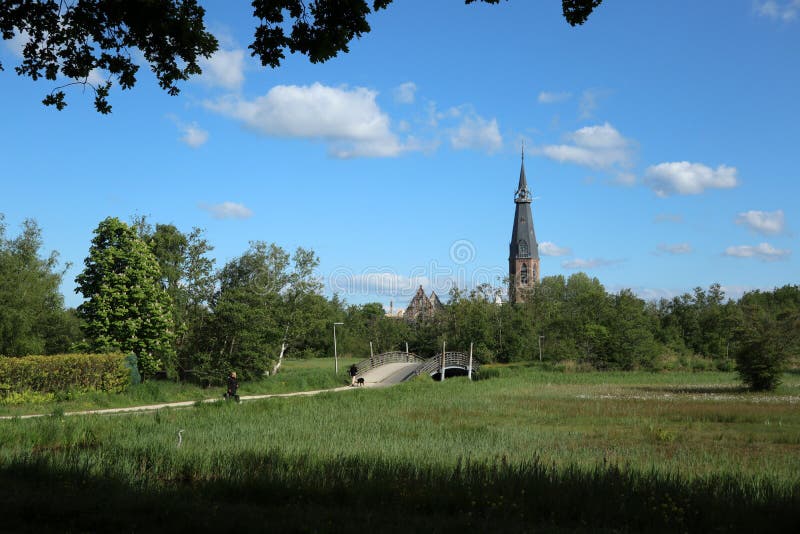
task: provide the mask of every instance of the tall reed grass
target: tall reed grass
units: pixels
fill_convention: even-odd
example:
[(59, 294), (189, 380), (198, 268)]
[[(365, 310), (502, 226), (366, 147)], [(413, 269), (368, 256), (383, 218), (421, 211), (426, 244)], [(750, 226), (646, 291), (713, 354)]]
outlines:
[(250, 530), (328, 531), (358, 529), (448, 531), (452, 530), (733, 531), (797, 531), (800, 526), (800, 411), (795, 400), (800, 380), (788, 376), (784, 389), (769, 399), (737, 391), (735, 377), (721, 373), (687, 373), (683, 375), (543, 373), (533, 367), (500, 368), (494, 378), (472, 382), (460, 378), (437, 383), (421, 379), (392, 388), (250, 402), (207, 404), (184, 410), (166, 410), (147, 415), (65, 418), (57, 414), (43, 419), (0, 421), (0, 501), (7, 525), (24, 525), (29, 511), (38, 509), (37, 530), (108, 530)]

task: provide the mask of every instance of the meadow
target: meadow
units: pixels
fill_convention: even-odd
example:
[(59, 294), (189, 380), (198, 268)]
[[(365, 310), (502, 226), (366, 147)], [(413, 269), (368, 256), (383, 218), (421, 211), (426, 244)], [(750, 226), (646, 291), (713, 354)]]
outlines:
[[(59, 409), (43, 419), (0, 421), (0, 506), (3, 531), (92, 531), (118, 529), (129, 531), (219, 530), (334, 531), (376, 529), (383, 531), (661, 531), (800, 531), (800, 374), (787, 374), (781, 387), (770, 395), (743, 392), (734, 373), (562, 372), (527, 365), (485, 366), (482, 380), (450, 379), (441, 384), (422, 378), (387, 389), (360, 389), (305, 398), (273, 399), (236, 404), (218, 403), (140, 415), (64, 417)], [(285, 382), (296, 372), (306, 384), (332, 379), (328, 360), (287, 363)]]

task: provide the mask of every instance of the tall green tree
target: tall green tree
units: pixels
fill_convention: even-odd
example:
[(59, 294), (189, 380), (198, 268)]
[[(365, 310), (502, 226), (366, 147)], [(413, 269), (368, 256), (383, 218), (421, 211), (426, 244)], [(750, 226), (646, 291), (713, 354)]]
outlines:
[(67, 351), (72, 343), (80, 339), (80, 333), (75, 331), (77, 321), (73, 314), (64, 309), (63, 297), (58, 289), (64, 273), (58, 270), (58, 254), (54, 251), (48, 256), (42, 256), (42, 232), (35, 220), (29, 219), (23, 222), (21, 234), (14, 238), (6, 238), (4, 216), (0, 213), (0, 355), (15, 356), (31, 354), (51, 354)]
[(234, 369), (246, 377), (259, 376), (269, 370), (279, 353), (285, 339), (288, 345), (287, 356), (322, 355), (320, 349), (327, 342), (322, 339), (328, 323), (326, 319), (329, 309), (319, 295), (321, 285), (313, 273), (319, 262), (312, 250), (298, 248), (292, 257), (278, 245), (255, 241), (244, 254), (228, 262), (218, 273), (218, 287), (211, 304), (211, 318), (205, 330), (207, 351), (197, 370), (208, 378), (221, 377), (227, 370)]
[(78, 313), (85, 322), (84, 329), (92, 349), (98, 351), (119, 350), (136, 353), (140, 372), (146, 378), (163, 369), (170, 375), (175, 375), (173, 302), (161, 284), (162, 275), (157, 261), (149, 246), (140, 238), (132, 227), (114, 217), (109, 217), (101, 222), (95, 230), (89, 253), (84, 262), (86, 268), (76, 277), (77, 291), (87, 300), (78, 307)]
[(196, 227), (186, 234), (171, 224), (157, 224), (153, 226), (143, 217), (134, 217), (133, 225), (139, 235), (150, 247), (158, 263), (161, 274), (160, 283), (173, 301), (173, 320), (175, 327), (174, 347), (178, 371), (182, 375), (190, 373), (195, 366), (195, 356), (204, 350), (201, 333), (210, 316), (209, 306), (214, 293), (216, 280), (213, 270), (214, 260), (207, 255), (214, 249), (204, 237), (203, 230)]

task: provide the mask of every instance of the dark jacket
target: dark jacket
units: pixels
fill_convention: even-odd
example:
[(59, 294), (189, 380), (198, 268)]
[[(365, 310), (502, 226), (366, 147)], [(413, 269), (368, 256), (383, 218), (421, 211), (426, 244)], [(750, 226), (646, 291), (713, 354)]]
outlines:
[(231, 376), (229, 376), (227, 380), (227, 390), (228, 394), (232, 395), (236, 395), (238, 388), (238, 383), (237, 379)]
[(351, 377), (355, 377), (358, 373), (358, 369), (356, 365), (354, 364), (350, 367), (349, 372), (349, 373)]

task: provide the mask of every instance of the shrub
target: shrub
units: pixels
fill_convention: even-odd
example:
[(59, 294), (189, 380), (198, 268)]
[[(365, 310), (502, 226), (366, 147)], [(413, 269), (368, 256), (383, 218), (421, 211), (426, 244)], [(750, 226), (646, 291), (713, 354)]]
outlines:
[(786, 357), (783, 352), (775, 348), (776, 343), (775, 343), (766, 336), (743, 344), (736, 355), (737, 370), (742, 381), (749, 388), (758, 391), (772, 391), (780, 384), (786, 361)]
[(773, 390), (780, 384), (782, 375), (792, 354), (796, 353), (800, 344), (800, 317), (788, 314), (784, 317), (771, 317), (756, 306), (746, 310), (744, 323), (738, 332), (739, 342), (735, 356), (738, 372), (743, 383), (751, 389), (764, 391)]
[(131, 373), (122, 354), (111, 354), (78, 354), (43, 356), (9, 357), (0, 357), (0, 396), (6, 401), (10, 399), (23, 399), (28, 397), (30, 392), (45, 394), (79, 393), (91, 391), (121, 392), (130, 384)]

